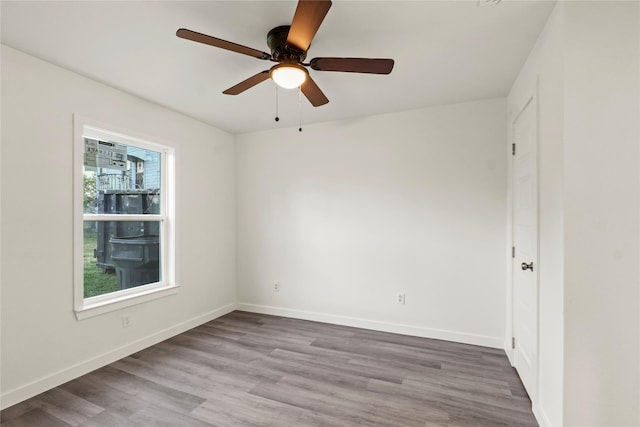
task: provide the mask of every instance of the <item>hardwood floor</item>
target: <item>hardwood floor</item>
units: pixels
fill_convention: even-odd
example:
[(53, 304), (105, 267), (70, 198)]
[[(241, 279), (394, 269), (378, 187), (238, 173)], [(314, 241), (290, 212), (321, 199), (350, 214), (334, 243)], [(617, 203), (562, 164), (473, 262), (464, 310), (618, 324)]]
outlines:
[(338, 426), (536, 426), (529, 398), (502, 350), (236, 311), (210, 322), (2, 411), (2, 426), (56, 427), (61, 426), (143, 426), (197, 427), (202, 426)]

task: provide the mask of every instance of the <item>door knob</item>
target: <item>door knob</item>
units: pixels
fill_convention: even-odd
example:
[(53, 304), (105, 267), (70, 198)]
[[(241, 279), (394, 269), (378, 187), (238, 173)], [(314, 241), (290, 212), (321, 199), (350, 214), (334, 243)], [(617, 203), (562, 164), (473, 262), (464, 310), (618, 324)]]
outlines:
[(533, 262), (531, 262), (528, 264), (524, 262), (521, 264), (521, 268), (524, 272), (525, 271), (528, 269), (532, 271), (533, 273)]

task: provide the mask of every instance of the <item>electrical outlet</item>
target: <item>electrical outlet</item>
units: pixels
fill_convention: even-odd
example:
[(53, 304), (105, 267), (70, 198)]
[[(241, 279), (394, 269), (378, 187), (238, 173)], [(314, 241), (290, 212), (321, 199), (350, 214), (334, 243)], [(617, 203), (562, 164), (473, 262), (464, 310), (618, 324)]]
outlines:
[(398, 293), (396, 299), (397, 303), (400, 304), (404, 305), (405, 303), (405, 293)]
[(273, 285), (273, 291), (275, 292), (279, 292), (280, 288), (280, 286), (278, 282), (275, 282)]
[(131, 320), (129, 315), (123, 315), (122, 318), (122, 326), (123, 328), (127, 328), (131, 326)]

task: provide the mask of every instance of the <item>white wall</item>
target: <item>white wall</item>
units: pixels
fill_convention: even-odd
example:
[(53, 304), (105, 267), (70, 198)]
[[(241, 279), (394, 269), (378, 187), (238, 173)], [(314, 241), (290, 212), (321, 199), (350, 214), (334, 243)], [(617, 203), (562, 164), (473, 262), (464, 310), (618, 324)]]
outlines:
[[(4, 407), (224, 313), (235, 307), (235, 274), (234, 137), (204, 124), (36, 59), (2, 45), (2, 162), (1, 166), (2, 200), (2, 287), (1, 340), (2, 403)], [(130, 328), (122, 329), (122, 312), (116, 312), (80, 321), (75, 320), (73, 309), (72, 184), (72, 156), (73, 152), (72, 117), (74, 113), (173, 143), (177, 153), (177, 275), (180, 286), (178, 294), (125, 309), (133, 322)]]
[[(237, 139), (237, 271), (239, 308), (492, 346), (502, 347), (505, 330), (505, 228), (506, 208), (505, 99), (494, 99), (307, 126), (301, 134), (293, 128), (240, 135)], [(405, 306), (395, 302), (397, 292), (407, 293)], [(280, 282), (280, 292), (273, 292), (273, 282)]]
[[(564, 259), (564, 210), (563, 167), (564, 147), (563, 142), (564, 120), (564, 48), (563, 7), (556, 7), (552, 13), (529, 57), (514, 84), (508, 97), (508, 116), (507, 125), (509, 129), (520, 111), (531, 96), (537, 96), (539, 118), (538, 169), (539, 191), (538, 217), (539, 247), (539, 355), (539, 368), (538, 401), (533, 401), (534, 413), (542, 425), (562, 426), (563, 370), (564, 311), (563, 307)], [(508, 318), (507, 323), (509, 332), (507, 336), (511, 336), (511, 313), (509, 296)], [(511, 160), (509, 166), (509, 188), (511, 188)]]
[(534, 412), (543, 425), (566, 426), (640, 426), (638, 404), (640, 400), (639, 261), (640, 207), (639, 145), (640, 89), (640, 4), (636, 2), (559, 2), (509, 95), (509, 115), (510, 121), (527, 94), (538, 83), (539, 105), (539, 192), (540, 258), (539, 399), (534, 404)]
[(638, 127), (640, 107), (640, 2), (566, 2), (565, 7), (565, 201), (565, 388), (565, 425), (580, 426), (640, 426), (639, 400), (640, 396), (640, 365), (638, 317), (640, 312), (639, 299), (639, 202), (640, 180), (638, 163), (640, 134)]

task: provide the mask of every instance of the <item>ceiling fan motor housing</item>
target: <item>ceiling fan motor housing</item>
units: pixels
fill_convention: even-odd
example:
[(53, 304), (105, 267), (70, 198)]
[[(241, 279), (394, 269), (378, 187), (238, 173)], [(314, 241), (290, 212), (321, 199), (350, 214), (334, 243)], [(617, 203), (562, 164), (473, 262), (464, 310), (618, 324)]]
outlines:
[(291, 46), (286, 43), (290, 27), (288, 24), (283, 26), (279, 26), (271, 29), (267, 35), (267, 43), (271, 51), (272, 59), (277, 62), (288, 62), (301, 63), (306, 57), (306, 52), (297, 49)]

